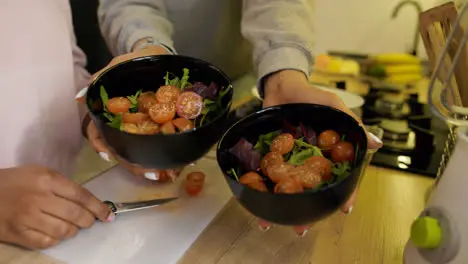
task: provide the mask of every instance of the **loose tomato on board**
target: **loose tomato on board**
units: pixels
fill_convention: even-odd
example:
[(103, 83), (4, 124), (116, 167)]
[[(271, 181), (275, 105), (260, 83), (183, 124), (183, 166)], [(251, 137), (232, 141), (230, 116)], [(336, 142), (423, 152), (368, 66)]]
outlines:
[(147, 114), (139, 112), (135, 113), (123, 113), (122, 116), (122, 122), (125, 123), (138, 124), (147, 121), (151, 121), (151, 120), (148, 114)]
[(139, 112), (146, 113), (148, 113), (150, 108), (155, 104), (157, 103), (156, 97), (154, 92), (145, 92), (140, 95), (137, 100), (138, 108)]
[(186, 180), (184, 184), (184, 187), (187, 193), (191, 196), (195, 196), (199, 194), (202, 190), (204, 182), (206, 177), (204, 173), (202, 172), (192, 172), (187, 175)]
[(270, 146), (270, 151), (279, 153), (282, 155), (289, 153), (294, 147), (294, 138), (292, 134), (288, 133), (282, 133), (274, 139), (273, 140)]
[(170, 103), (168, 102), (176, 103), (178, 98), (180, 94), (180, 89), (174, 86), (170, 85), (160, 86), (156, 93), (156, 98), (158, 102), (165, 103)]
[(186, 132), (184, 131), (192, 130), (194, 127), (193, 123), (189, 120), (184, 118), (177, 118), (173, 120), (172, 121), (173, 125), (181, 132)]
[(173, 125), (172, 121), (170, 121), (165, 123), (160, 127), (160, 130), (163, 135), (164, 134), (172, 134), (176, 133), (176, 130), (174, 124)]
[(150, 116), (153, 121), (159, 124), (163, 124), (170, 121), (174, 118), (176, 114), (175, 105), (172, 103), (157, 103), (150, 107), (149, 114)]
[(331, 155), (333, 162), (337, 162), (352, 161), (354, 160), (354, 148), (352, 144), (348, 142), (344, 141), (338, 143), (333, 147), (331, 151)]
[(246, 185), (257, 182), (262, 182), (263, 180), (263, 179), (258, 173), (254, 172), (247, 172), (239, 178), (239, 182)]
[(321, 132), (318, 138), (318, 142), (317, 142), (320, 149), (329, 149), (331, 148), (340, 141), (340, 137), (338, 133), (333, 130), (328, 130)]
[(275, 164), (280, 163), (284, 163), (284, 159), (282, 155), (280, 153), (276, 152), (270, 152), (266, 154), (261, 161), (260, 167), (262, 172), (265, 176), (268, 176), (268, 172), (267, 168), (272, 165)]
[(181, 117), (188, 119), (194, 119), (198, 117), (201, 113), (203, 108), (203, 98), (199, 95), (193, 92), (184, 92), (180, 94), (176, 104), (177, 112), (177, 114)]
[(281, 181), (277, 183), (274, 189), (275, 194), (276, 193), (280, 193), (289, 194), (301, 193), (304, 191), (302, 186), (294, 179), (290, 177), (286, 177), (281, 180)]
[(129, 99), (124, 97), (116, 97), (109, 99), (106, 105), (107, 110), (113, 114), (116, 114), (128, 112), (132, 105)]
[(326, 158), (322, 156), (313, 156), (306, 160), (304, 165), (308, 166), (310, 168), (316, 171), (321, 175), (322, 179), (322, 180), (327, 181), (331, 179), (331, 162)]

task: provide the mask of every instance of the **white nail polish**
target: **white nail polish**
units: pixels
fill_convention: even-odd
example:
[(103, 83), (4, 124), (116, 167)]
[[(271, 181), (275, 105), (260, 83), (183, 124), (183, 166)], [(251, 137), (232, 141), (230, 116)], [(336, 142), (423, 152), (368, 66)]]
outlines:
[(76, 94), (75, 99), (77, 99), (85, 96), (88, 89), (88, 87), (85, 87), (83, 88)]
[(370, 132), (368, 132), (368, 133), (373, 140), (378, 143), (381, 144), (383, 143), (377, 136)]
[(346, 212), (346, 214), (350, 214), (352, 212), (353, 208), (353, 206), (352, 206), (349, 208), (348, 209)]
[(100, 157), (104, 160), (108, 162), (110, 162), (110, 158), (108, 154), (104, 152), (99, 152)]
[(300, 234), (297, 235), (302, 238), (305, 237), (309, 230), (307, 229), (305, 230)]
[(271, 227), (272, 226), (262, 227), (264, 226), (259, 226), (259, 229), (263, 232), (267, 232)]
[(153, 172), (147, 172), (143, 174), (145, 175), (144, 176), (146, 179), (155, 181), (159, 180), (159, 174), (157, 174)]

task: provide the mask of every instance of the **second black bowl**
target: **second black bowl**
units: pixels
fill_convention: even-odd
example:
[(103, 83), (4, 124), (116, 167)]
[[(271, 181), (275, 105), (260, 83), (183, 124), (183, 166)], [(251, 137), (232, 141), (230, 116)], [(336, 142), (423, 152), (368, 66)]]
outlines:
[(184, 68), (189, 69), (189, 79), (190, 83), (201, 82), (208, 85), (213, 81), (220, 89), (232, 86), (229, 78), (219, 69), (210, 63), (189, 57), (170, 55), (144, 57), (121, 63), (109, 69), (103, 73), (90, 85), (86, 95), (86, 99), (92, 118), (105, 141), (116, 154), (128, 162), (148, 168), (161, 169), (170, 169), (183, 167), (203, 157), (220, 138), (224, 130), (233, 94), (232, 89), (224, 96), (221, 103), (223, 110), (219, 112), (217, 117), (200, 127), (186, 132), (167, 135), (163, 134), (147, 135), (130, 134), (107, 125), (107, 121), (102, 115), (103, 109), (92, 108), (91, 102), (101, 102), (100, 89), (102, 84), (110, 97), (108, 98), (133, 95), (139, 90), (156, 92), (159, 87), (164, 84), (164, 76), (169, 72), (181, 76)]
[[(311, 104), (287, 104), (264, 109), (241, 120), (232, 126), (223, 136), (218, 146), (217, 153), (217, 160), (231, 190), (243, 207), (259, 218), (275, 223), (285, 225), (305, 225), (328, 216), (340, 208), (347, 200), (356, 188), (367, 151), (367, 138), (363, 128), (348, 114), (330, 107)], [(291, 194), (279, 194), (260, 192), (241, 184), (231, 175), (227, 173), (230, 169), (239, 167), (239, 160), (228, 151), (242, 138), (254, 144), (260, 135), (284, 128), (284, 120), (297, 127), (301, 121), (304, 126), (314, 129), (318, 134), (325, 130), (331, 129), (346, 136), (346, 141), (351, 142), (358, 151), (350, 174), (346, 177), (326, 187), (316, 190), (307, 190), (303, 193)]]

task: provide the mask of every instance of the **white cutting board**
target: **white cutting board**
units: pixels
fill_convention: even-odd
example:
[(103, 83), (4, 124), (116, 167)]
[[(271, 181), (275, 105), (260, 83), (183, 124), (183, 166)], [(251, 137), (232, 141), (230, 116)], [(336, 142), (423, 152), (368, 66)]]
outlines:
[[(97, 223), (91, 228), (80, 232), (76, 237), (42, 253), (69, 264), (118, 264), (122, 263), (143, 264), (169, 264), (176, 263), (228, 201), (232, 195), (214, 158), (203, 158), (194, 166), (188, 166), (175, 184), (152, 185), (136, 179), (121, 167), (116, 167), (108, 171), (86, 184), (85, 187), (91, 191), (100, 199), (118, 202), (141, 200), (179, 195), (180, 199), (159, 207), (122, 214), (117, 216), (115, 221), (109, 224)], [(196, 170), (203, 170), (207, 176), (203, 191), (198, 197), (188, 197), (183, 190), (182, 183), (187, 173)]]

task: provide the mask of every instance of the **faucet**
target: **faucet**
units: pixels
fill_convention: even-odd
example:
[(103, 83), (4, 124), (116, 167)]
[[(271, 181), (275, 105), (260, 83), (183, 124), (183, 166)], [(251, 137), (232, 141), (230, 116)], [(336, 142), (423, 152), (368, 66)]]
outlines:
[[(403, 6), (408, 5), (412, 5), (417, 9), (418, 15), (422, 12), (422, 8), (419, 2), (418, 2), (414, 0), (405, 0), (401, 2), (393, 9), (392, 18), (393, 20), (397, 17), (400, 10)], [(418, 19), (416, 31), (414, 36), (413, 47), (411, 54), (416, 56), (417, 54), (417, 50), (419, 42), (419, 21)]]

